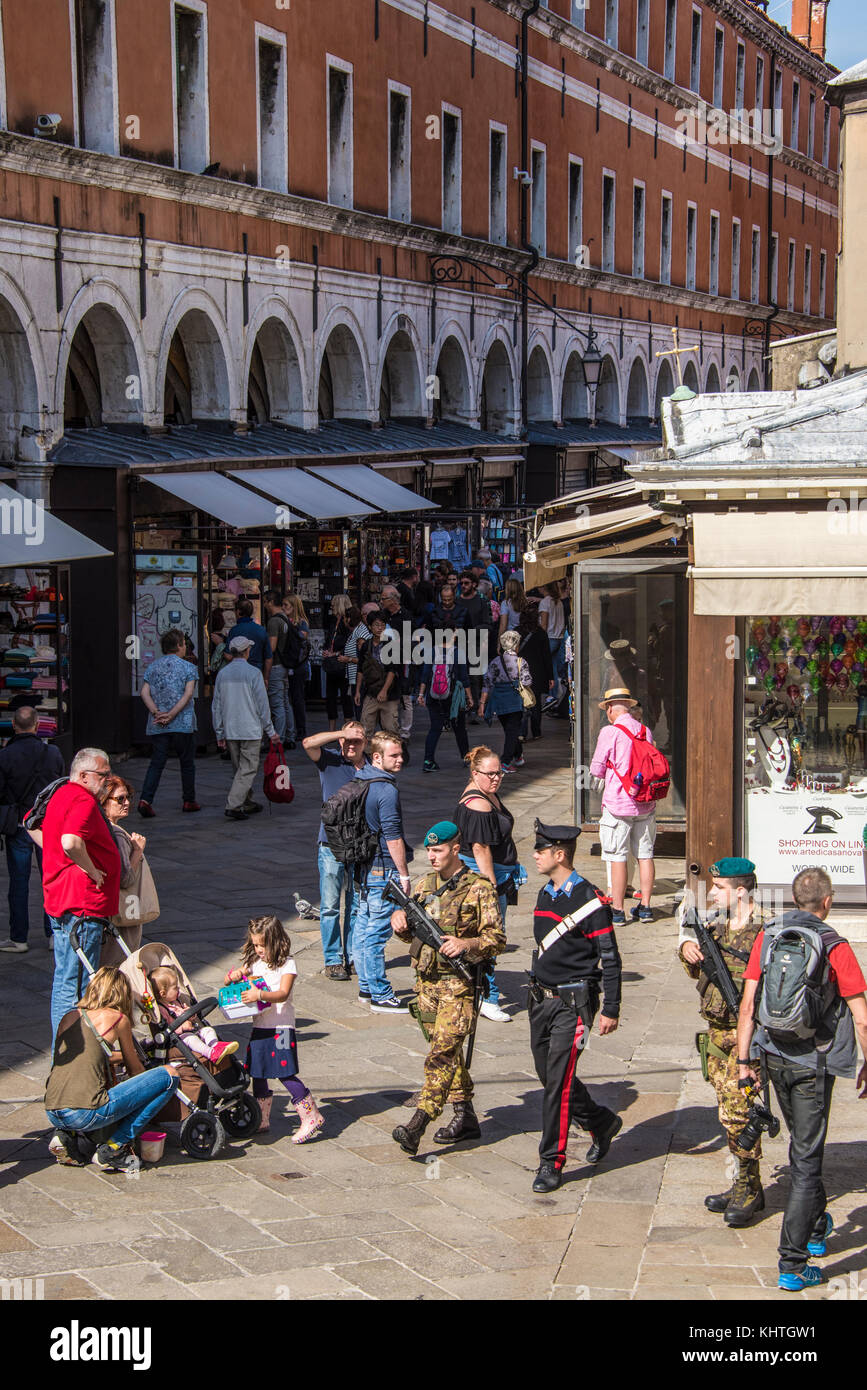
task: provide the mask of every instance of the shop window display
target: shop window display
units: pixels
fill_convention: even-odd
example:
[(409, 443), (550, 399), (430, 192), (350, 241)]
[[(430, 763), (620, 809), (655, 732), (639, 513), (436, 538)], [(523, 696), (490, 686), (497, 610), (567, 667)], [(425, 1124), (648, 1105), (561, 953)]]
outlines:
[(862, 901), (865, 896), (865, 862), (867, 837), (867, 618), (852, 615), (756, 617), (747, 621), (745, 715), (745, 849), (756, 864), (761, 883), (786, 888), (799, 868), (819, 863), (829, 871), (840, 901)]
[(70, 730), (69, 707), (68, 606), (69, 570), (50, 568), (0, 571), (0, 739), (7, 739), (12, 733), (12, 713), (24, 704), (36, 708), (39, 719), (37, 732), (40, 737), (55, 740)]

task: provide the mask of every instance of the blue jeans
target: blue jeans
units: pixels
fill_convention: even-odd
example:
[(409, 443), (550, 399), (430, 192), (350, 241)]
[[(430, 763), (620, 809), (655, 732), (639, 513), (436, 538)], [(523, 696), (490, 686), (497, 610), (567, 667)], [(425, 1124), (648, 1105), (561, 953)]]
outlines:
[[(351, 874), (344, 865), (338, 862), (327, 845), (318, 844), (318, 860), (320, 891), (320, 927), (325, 966), (343, 964), (348, 965), (352, 957), (352, 947), (358, 903)], [(342, 893), (344, 897), (343, 934), (341, 943), (340, 910)]]
[(66, 912), (59, 918), (49, 918), (54, 936), (54, 972), (50, 1010), (52, 1030), (52, 1044), (61, 1020), (68, 1011), (75, 1007), (86, 986), (88, 977), (70, 942), (70, 927), (76, 926), (79, 944), (94, 972), (99, 968), (105, 919), (95, 919)]
[[(32, 851), (36, 852), (37, 865), (41, 876), (42, 866), (42, 854), (22, 826), (13, 834), (5, 837), (5, 848), (9, 879), (8, 897), (10, 929), (10, 939), (17, 942), (26, 943), (29, 931), (29, 884), (32, 860)], [(46, 937), (50, 939), (51, 927), (47, 914), (43, 913), (43, 923)]]
[[(511, 878), (516, 876), (515, 872), (520, 866), (509, 868), (494, 864), (494, 873), (497, 880), (499, 909), (504, 933), (506, 928), (506, 915), (508, 903), (505, 891), (498, 891), (506, 888)], [(500, 994), (495, 975), (495, 962), (492, 960), (486, 964), (484, 974), (485, 985), (484, 994), (484, 1002), (489, 1002), (495, 1005), (499, 1004)], [(471, 855), (460, 854), (461, 862), (478, 874), (482, 872)], [(526, 873), (522, 870), (517, 876), (519, 883), (526, 882)]]
[(95, 1109), (64, 1108), (56, 1111), (46, 1110), (49, 1121), (55, 1128), (80, 1132), (117, 1125), (109, 1138), (112, 1143), (122, 1145), (131, 1141), (146, 1129), (149, 1123), (163, 1108), (169, 1099), (179, 1088), (180, 1078), (161, 1067), (141, 1073), (122, 1082), (110, 1090), (109, 1099), (103, 1106)]
[[(424, 754), (425, 761), (429, 762), (434, 760), (437, 746), (445, 724), (450, 718), (451, 698), (444, 699), (428, 698), (427, 703), (430, 725), (426, 740)], [(463, 707), (451, 722), (460, 756), (464, 758), (469, 750), (465, 719), (465, 711)]]
[(375, 1003), (393, 996), (394, 992), (386, 977), (385, 947), (392, 934), (391, 917), (394, 907), (392, 903), (382, 900), (388, 880), (399, 877), (394, 867), (369, 869), (358, 897), (358, 904), (353, 931), (353, 955), (360, 993), (369, 995)]
[(269, 676), (267, 692), (272, 722), (281, 744), (286, 741), (289, 706), (287, 669), (275, 657)]
[(555, 681), (561, 680), (565, 674), (565, 635), (557, 639), (549, 638), (549, 647), (552, 659), (553, 673)]
[(162, 773), (166, 765), (170, 751), (174, 751), (179, 758), (182, 782), (182, 797), (185, 802), (195, 801), (195, 732), (167, 732), (149, 735), (152, 746), (151, 761), (146, 773), (140, 799), (152, 804), (157, 790)]

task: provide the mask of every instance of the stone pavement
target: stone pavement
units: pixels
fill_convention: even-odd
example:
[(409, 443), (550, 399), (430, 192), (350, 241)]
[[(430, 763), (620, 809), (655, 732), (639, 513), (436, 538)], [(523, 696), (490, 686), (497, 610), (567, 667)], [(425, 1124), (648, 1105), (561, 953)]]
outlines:
[[(535, 885), (531, 854), (533, 816), (564, 822), (570, 816), (568, 725), (545, 719), (545, 739), (527, 747), (527, 767), (507, 779), (504, 796), (517, 817), (521, 857), (532, 879), (509, 915), (510, 949), (497, 971), (512, 1023), (480, 1021), (474, 1068), (483, 1140), (445, 1152), (426, 1139), (415, 1161), (391, 1141), (390, 1130), (408, 1111), (400, 1107), (420, 1083), (423, 1043), (414, 1022), (372, 1015), (357, 1004), (354, 986), (324, 979), (318, 929), (294, 917), (292, 891), (318, 902), (315, 835), (320, 803), (318, 778), (301, 751), (291, 755), (297, 798), (244, 824), (228, 823), (222, 816), (229, 766), (213, 757), (198, 762), (200, 816), (181, 816), (179, 781), (175, 764), (166, 773), (156, 803), (158, 819), (134, 825), (148, 834), (148, 854), (163, 906), (147, 937), (170, 942), (202, 994), (211, 992), (234, 960), (248, 915), (277, 911), (288, 923), (300, 972), (296, 988), (301, 1073), (320, 1101), (327, 1122), (323, 1138), (299, 1148), (291, 1144), (295, 1113), (284, 1097), (275, 1100), (270, 1135), (230, 1144), (222, 1157), (204, 1162), (188, 1158), (172, 1133), (163, 1160), (133, 1179), (58, 1166), (48, 1157), (41, 1100), (47, 1065), (51, 956), (32, 926), (28, 956), (0, 955), (0, 1280), (39, 1279), (45, 1299), (792, 1299), (776, 1290), (776, 1244), (787, 1177), (785, 1135), (767, 1146), (768, 1209), (751, 1228), (735, 1233), (705, 1210), (705, 1194), (728, 1185), (712, 1092), (700, 1079), (693, 1035), (699, 1026), (695, 992), (675, 958), (676, 928), (670, 912), (682, 864), (658, 861), (657, 919), (651, 927), (629, 926), (617, 932), (624, 960), (623, 1026), (611, 1038), (592, 1037), (579, 1072), (603, 1101), (623, 1114), (624, 1129), (595, 1173), (581, 1161), (587, 1138), (573, 1132), (566, 1181), (558, 1193), (535, 1197), (529, 1189), (536, 1165), (541, 1096), (529, 1052), (523, 974), (528, 964)], [(837, 1082), (825, 1175), (836, 1228), (824, 1264), (830, 1276), (845, 1276), (845, 1296), (857, 1296), (867, 1204), (862, 1201), (867, 1148), (859, 1130), (854, 1083)], [(463, 785), (463, 771), (447, 734), (440, 745), (440, 774), (421, 775), (421, 737), (414, 736), (412, 766), (400, 776), (408, 837), (418, 851), (426, 827), (451, 812)], [(405, 947), (389, 948), (390, 975), (399, 991), (412, 983)], [(604, 866), (584, 841), (579, 867), (604, 885)], [(132, 760), (122, 770), (139, 787), (146, 764)], [(794, 1298), (840, 1297), (844, 1282)], [(220, 1026), (222, 1036), (244, 1038), (244, 1028)]]

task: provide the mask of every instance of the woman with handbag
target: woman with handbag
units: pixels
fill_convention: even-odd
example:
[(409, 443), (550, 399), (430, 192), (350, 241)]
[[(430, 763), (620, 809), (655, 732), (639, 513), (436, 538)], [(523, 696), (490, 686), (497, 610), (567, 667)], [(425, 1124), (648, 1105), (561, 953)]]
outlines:
[[(154, 881), (144, 854), (146, 838), (138, 833), (130, 833), (119, 823), (129, 815), (134, 794), (132, 786), (119, 776), (113, 775), (106, 779), (98, 795), (99, 803), (108, 821), (121, 858), (121, 870), (119, 912), (112, 918), (112, 924), (118, 931), (129, 953), (137, 952), (142, 940), (142, 926), (158, 917), (160, 909)], [(113, 937), (109, 934), (104, 942), (100, 962), (104, 966), (113, 966), (125, 960), (125, 953)]]
[(348, 594), (339, 594), (332, 598), (330, 615), (322, 657), (322, 664), (325, 677), (325, 700), (329, 731), (336, 731), (339, 701), (345, 722), (354, 717), (354, 708), (348, 682), (348, 661), (345, 657), (345, 647), (356, 624), (350, 622), (348, 615), (352, 605)]
[(450, 723), (455, 736), (461, 758), (465, 758), (469, 750), (465, 711), (474, 707), (467, 665), (457, 661), (456, 644), (457, 631), (453, 625), (443, 629), (444, 644), (441, 650), (434, 649), (433, 662), (422, 667), (417, 702), (419, 706), (428, 708), (430, 726), (425, 745), (423, 772), (428, 773), (439, 769), (435, 756), (438, 741), (446, 725)]
[(494, 715), (498, 717), (504, 732), (504, 745), (502, 757), (503, 772), (508, 773), (524, 765), (523, 751), (520, 736), (521, 724), (524, 710), (535, 707), (530, 668), (526, 660), (517, 654), (521, 639), (517, 631), (507, 630), (499, 639), (500, 654), (491, 661), (485, 675), (478, 713), (490, 724)]
[(528, 605), (521, 613), (517, 629), (520, 639), (518, 655), (526, 661), (530, 669), (532, 690), (535, 697), (535, 706), (524, 710), (522, 721), (522, 739), (528, 738), (528, 726), (534, 740), (542, 738), (541, 719), (543, 702), (554, 687), (553, 664), (550, 647), (546, 634), (540, 625), (538, 609), (535, 605)]

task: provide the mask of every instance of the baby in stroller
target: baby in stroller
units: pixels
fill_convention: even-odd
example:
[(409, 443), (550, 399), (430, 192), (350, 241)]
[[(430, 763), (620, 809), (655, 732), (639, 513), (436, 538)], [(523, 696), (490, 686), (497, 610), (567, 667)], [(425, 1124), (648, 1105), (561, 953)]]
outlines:
[[(169, 1026), (189, 1008), (189, 1002), (180, 1002), (181, 982), (179, 973), (172, 965), (161, 965), (150, 972), (149, 979), (161, 1017)], [(238, 1041), (225, 1042), (218, 1039), (215, 1030), (198, 1019), (189, 1018), (176, 1030), (183, 1038), (185, 1045), (193, 1052), (211, 1062), (215, 1063), (237, 1051)]]

